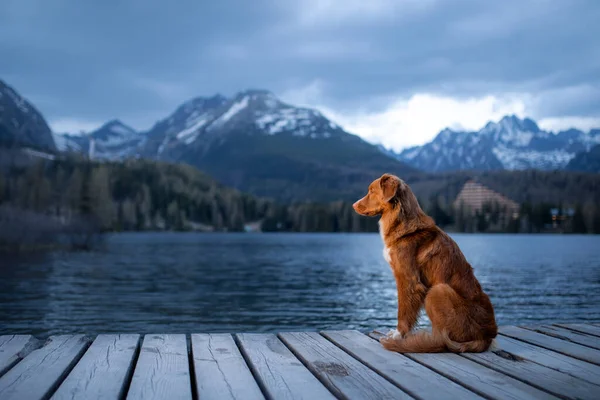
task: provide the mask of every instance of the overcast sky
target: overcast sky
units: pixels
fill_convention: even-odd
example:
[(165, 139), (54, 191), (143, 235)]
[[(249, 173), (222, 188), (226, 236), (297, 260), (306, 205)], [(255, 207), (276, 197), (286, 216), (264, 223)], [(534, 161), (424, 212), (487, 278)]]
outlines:
[(189, 98), (218, 93), (229, 96), (247, 88), (265, 88), (293, 104), (315, 107), (352, 132), (395, 149), (426, 142), (444, 127), (475, 129), (508, 113), (532, 117), (547, 129), (600, 127), (600, 1), (596, 0), (262, 0), (177, 1), (133, 0), (84, 1), (80, 0), (0, 0), (0, 77), (31, 101), (42, 111), (56, 132), (90, 130), (110, 119), (119, 118), (137, 129), (147, 129)]

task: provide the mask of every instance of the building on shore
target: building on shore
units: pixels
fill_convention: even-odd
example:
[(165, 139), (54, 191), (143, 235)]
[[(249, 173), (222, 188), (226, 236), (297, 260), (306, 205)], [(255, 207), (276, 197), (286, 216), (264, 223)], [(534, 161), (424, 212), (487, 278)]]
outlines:
[(481, 226), (485, 225), (485, 230), (502, 230), (512, 221), (516, 221), (519, 217), (520, 205), (515, 201), (502, 194), (497, 192), (474, 180), (469, 180), (465, 184), (454, 201), (453, 206), (464, 219), (477, 219), (479, 227), (474, 230), (483, 230)]

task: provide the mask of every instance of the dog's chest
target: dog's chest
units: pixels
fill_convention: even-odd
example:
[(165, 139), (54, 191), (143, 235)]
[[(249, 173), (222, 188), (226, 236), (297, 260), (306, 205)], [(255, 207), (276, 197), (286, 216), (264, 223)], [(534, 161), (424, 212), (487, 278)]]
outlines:
[(388, 247), (384, 246), (383, 252), (383, 256), (386, 261), (386, 262), (391, 263), (390, 249)]
[(380, 219), (379, 224), (379, 232), (381, 237), (384, 244), (383, 253), (383, 258), (387, 261), (385, 262), (391, 263), (391, 259), (390, 250), (386, 245), (385, 247), (385, 242), (384, 229)]

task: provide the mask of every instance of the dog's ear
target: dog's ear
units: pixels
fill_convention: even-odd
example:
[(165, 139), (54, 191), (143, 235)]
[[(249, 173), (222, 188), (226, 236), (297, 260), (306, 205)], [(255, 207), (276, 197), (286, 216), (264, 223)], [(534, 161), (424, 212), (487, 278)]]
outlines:
[(388, 174), (384, 174), (380, 179), (380, 184), (384, 200), (387, 202), (391, 201), (396, 195), (399, 187), (400, 182), (398, 178), (392, 175)]

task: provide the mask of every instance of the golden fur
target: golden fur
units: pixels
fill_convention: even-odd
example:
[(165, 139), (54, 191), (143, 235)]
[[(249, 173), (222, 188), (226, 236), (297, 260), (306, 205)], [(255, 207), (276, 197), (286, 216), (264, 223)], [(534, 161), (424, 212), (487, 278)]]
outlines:
[[(481, 352), (487, 350), (498, 333), (493, 306), (474, 275), (473, 270), (456, 243), (436, 225), (432, 218), (424, 213), (412, 191), (406, 183), (394, 175), (385, 174), (370, 184), (367, 195), (352, 205), (357, 213), (368, 216), (380, 215), (380, 232), (385, 245), (384, 256), (389, 263), (396, 281), (398, 298), (397, 331), (393, 336), (384, 337), (380, 341), (386, 349), (399, 352)], [(432, 332), (411, 332), (423, 304), (431, 321)]]

